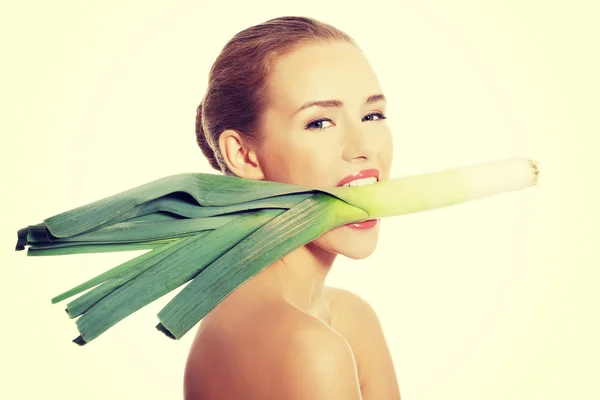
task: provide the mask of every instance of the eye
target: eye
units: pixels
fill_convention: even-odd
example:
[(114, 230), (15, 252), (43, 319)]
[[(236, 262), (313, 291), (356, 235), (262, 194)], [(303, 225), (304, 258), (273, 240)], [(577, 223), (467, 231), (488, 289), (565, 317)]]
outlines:
[(322, 130), (326, 128), (327, 128), (327, 126), (323, 126), (323, 123), (326, 122), (332, 122), (331, 120), (327, 118), (322, 118), (324, 119), (320, 119), (313, 121), (306, 125), (305, 129), (311, 129)]
[[(362, 121), (372, 121), (388, 119), (381, 113), (371, 113), (364, 117)], [(377, 119), (372, 119), (375, 117), (377, 117)]]

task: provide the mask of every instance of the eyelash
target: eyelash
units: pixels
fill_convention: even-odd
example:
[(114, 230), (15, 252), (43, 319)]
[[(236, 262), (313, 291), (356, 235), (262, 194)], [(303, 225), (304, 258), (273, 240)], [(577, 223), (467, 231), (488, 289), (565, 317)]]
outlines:
[[(323, 119), (318, 119), (313, 121), (309, 123), (305, 126), (305, 129), (311, 129), (322, 130), (326, 128), (311, 128), (312, 125), (316, 123), (325, 121), (332, 122), (331, 119), (327, 118), (321, 118)], [(376, 120), (376, 121), (388, 119), (388, 118), (381, 113), (371, 113), (364, 117), (372, 116), (374, 115), (378, 117), (378, 120)], [(372, 122), (376, 122), (374, 121), (372, 121)]]

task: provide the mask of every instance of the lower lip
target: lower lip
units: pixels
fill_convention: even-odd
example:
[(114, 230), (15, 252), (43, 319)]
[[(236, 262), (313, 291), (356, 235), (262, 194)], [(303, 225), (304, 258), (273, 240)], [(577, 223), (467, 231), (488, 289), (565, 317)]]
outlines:
[(353, 223), (344, 225), (353, 229), (362, 230), (370, 229), (374, 228), (377, 224), (379, 220), (377, 219), (371, 219), (373, 220), (369, 220), (357, 223)]

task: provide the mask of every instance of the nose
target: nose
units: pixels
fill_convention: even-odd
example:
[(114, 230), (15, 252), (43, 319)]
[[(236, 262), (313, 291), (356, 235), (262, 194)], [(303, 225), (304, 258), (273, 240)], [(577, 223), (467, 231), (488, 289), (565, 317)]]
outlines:
[(342, 157), (345, 161), (351, 162), (357, 160), (374, 160), (375, 152), (372, 141), (369, 140), (365, 131), (361, 123), (347, 125), (344, 134), (344, 139)]

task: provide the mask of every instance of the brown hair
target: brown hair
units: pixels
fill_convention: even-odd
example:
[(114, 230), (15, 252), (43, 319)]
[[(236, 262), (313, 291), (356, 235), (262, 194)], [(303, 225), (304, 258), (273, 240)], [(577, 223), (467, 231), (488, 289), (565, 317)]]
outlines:
[(229, 129), (237, 131), (250, 146), (255, 147), (260, 141), (261, 117), (269, 101), (267, 77), (277, 58), (291, 52), (301, 45), (311, 41), (322, 40), (328, 41), (341, 40), (348, 42), (358, 47), (351, 37), (331, 25), (306, 17), (293, 17), (289, 16), (276, 18), (248, 28), (238, 33), (225, 45), (210, 70), (208, 87), (196, 113), (196, 137), (197, 143), (213, 168), (227, 175), (234, 175), (227, 165), (220, 151), (218, 141), (222, 132)]

